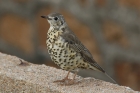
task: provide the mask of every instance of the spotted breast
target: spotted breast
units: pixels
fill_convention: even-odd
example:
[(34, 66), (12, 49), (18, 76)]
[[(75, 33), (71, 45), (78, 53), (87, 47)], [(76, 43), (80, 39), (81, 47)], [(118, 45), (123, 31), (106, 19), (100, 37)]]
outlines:
[(66, 70), (73, 70), (77, 68), (80, 64), (79, 60), (80, 61), (82, 62), (83, 61), (77, 52), (70, 48), (67, 42), (65, 42), (65, 41), (61, 36), (62, 33), (63, 35), (63, 31), (62, 30), (58, 31), (59, 30), (55, 30), (52, 28), (50, 28), (47, 34), (47, 39), (46, 44), (47, 42), (48, 53), (50, 54), (52, 61), (63, 69)]

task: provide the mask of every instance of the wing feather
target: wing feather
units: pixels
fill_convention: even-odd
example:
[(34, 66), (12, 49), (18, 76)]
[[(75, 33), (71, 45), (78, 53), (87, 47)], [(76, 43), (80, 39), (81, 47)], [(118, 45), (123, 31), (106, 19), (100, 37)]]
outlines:
[(80, 53), (84, 60), (89, 63), (89, 64), (93, 66), (100, 71), (105, 73), (105, 72), (96, 62), (93, 58), (91, 54), (87, 48), (82, 44), (74, 34), (72, 31), (68, 31), (71, 29), (66, 28), (68, 29), (62, 29), (64, 30), (64, 34), (62, 34), (62, 38), (63, 37), (66, 43), (67, 41), (70, 47), (71, 48)]

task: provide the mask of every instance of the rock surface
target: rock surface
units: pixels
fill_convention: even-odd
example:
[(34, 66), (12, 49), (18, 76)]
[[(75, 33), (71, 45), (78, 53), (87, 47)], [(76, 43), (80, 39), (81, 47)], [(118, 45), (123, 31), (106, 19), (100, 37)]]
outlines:
[[(61, 70), (51, 67), (43, 65), (38, 65), (29, 63), (23, 60), (22, 59), (22, 63), (17, 57), (4, 54), (0, 53), (0, 93), (24, 93), (22, 92), (27, 93), (140, 93), (129, 88), (124, 86), (120, 86), (116, 84), (114, 84), (100, 80), (99, 80), (92, 78), (83, 78), (79, 76), (76, 77), (76, 80), (80, 82), (78, 83), (73, 85), (67, 86), (63, 85), (63, 86), (57, 83), (53, 83), (53, 81), (64, 78), (67, 73), (66, 71)], [(70, 79), (73, 75), (71, 72), (70, 77)]]

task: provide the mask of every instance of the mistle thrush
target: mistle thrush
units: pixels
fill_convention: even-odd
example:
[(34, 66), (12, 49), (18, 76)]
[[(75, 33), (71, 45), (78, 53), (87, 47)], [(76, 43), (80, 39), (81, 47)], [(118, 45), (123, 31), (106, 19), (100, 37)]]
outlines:
[(107, 74), (96, 62), (93, 58), (91, 54), (87, 48), (82, 44), (76, 36), (71, 30), (68, 26), (64, 19), (63, 15), (62, 15), (58, 13), (52, 13), (46, 16), (40, 16), (43, 18), (47, 19), (50, 25), (50, 27), (47, 34), (47, 39), (46, 44), (47, 42), (48, 53), (49, 53), (51, 58), (54, 63), (58, 65), (61, 69), (69, 71), (66, 77), (62, 80), (56, 80), (59, 82), (63, 81), (68, 80), (68, 76), (70, 71), (74, 71), (76, 72), (73, 78), (74, 81), (76, 75), (78, 71), (78, 69), (86, 69), (97, 70), (104, 73), (115, 82), (111, 77), (107, 75)]

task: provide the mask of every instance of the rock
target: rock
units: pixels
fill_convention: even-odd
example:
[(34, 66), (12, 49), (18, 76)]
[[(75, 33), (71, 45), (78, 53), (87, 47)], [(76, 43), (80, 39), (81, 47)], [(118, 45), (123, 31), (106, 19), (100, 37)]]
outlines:
[[(63, 85), (63, 86), (58, 83), (53, 83), (53, 81), (64, 78), (67, 73), (67, 71), (65, 71), (51, 67), (45, 65), (41, 65), (33, 64), (29, 63), (21, 59), (14, 56), (4, 54), (0, 53), (0, 92), (3, 93), (10, 93), (8, 92), (15, 93), (22, 93), (20, 92), (29, 93), (140, 93), (138, 92), (133, 90), (128, 87), (122, 86), (121, 86), (100, 80), (99, 80), (92, 78), (83, 78), (79, 76), (76, 77), (76, 81), (79, 81), (79, 83), (72, 85), (67, 86)], [(71, 79), (73, 75), (73, 74), (71, 72), (70, 77)], [(20, 61), (22, 60), (22, 62)]]

